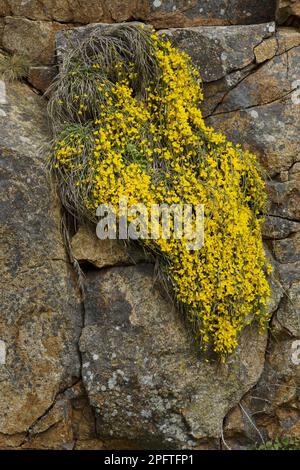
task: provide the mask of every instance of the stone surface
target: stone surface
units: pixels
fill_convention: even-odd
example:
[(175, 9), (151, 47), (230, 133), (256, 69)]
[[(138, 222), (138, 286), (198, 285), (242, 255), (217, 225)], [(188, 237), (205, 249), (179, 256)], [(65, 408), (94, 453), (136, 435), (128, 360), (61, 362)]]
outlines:
[[(278, 88), (274, 88), (275, 78), (278, 74), (278, 65), (271, 63), (273, 74), (271, 78), (270, 87), (266, 80), (272, 75), (268, 69), (270, 65), (269, 59), (288, 51), (296, 46), (300, 45), (300, 32), (293, 28), (281, 28), (275, 33), (277, 34), (260, 40), (256, 45), (250, 44), (243, 49), (238, 49), (242, 60), (237, 64), (237, 70), (228, 72), (224, 77), (211, 82), (204, 78), (204, 95), (205, 99), (202, 108), (204, 115), (208, 116), (216, 112), (220, 112), (224, 109), (223, 102), (226, 106), (231, 98), (230, 92), (238, 87), (242, 87), (245, 79), (252, 81), (255, 79), (258, 85), (258, 91), (248, 90), (246, 83), (244, 89), (240, 88), (239, 101), (232, 103), (236, 106), (232, 109), (239, 109), (240, 105), (247, 106), (244, 99), (249, 100), (249, 94), (254, 93), (254, 96), (260, 92), (259, 100), (256, 102), (262, 103), (266, 102), (268, 98), (274, 99), (274, 92)], [(218, 61), (221, 61), (222, 54), (228, 54), (221, 46), (217, 52)], [(248, 58), (248, 65), (244, 67), (245, 55), (245, 50)], [(256, 64), (265, 62), (261, 72)], [(248, 32), (248, 37), (251, 36), (251, 25)], [(252, 59), (250, 53), (253, 46), (253, 54)], [(247, 35), (245, 30), (245, 40), (247, 43)], [(209, 66), (206, 71), (209, 75)], [(227, 55), (226, 60), (231, 57)], [(240, 41), (238, 38), (236, 44)], [(250, 76), (254, 73), (254, 77)]]
[(179, 27), (204, 24), (214, 25), (247, 24), (260, 23), (275, 20), (276, 0), (193, 0), (189, 1), (181, 0), (168, 1), (156, 0), (135, 0), (131, 1), (111, 0), (42, 0), (38, 2), (31, 0), (24, 2), (17, 0), (2, 0), (3, 4), (1, 12), (3, 16), (9, 14), (20, 17), (24, 17), (34, 20), (52, 20), (60, 22), (66, 22), (84, 24), (96, 22), (121, 22), (136, 19), (150, 23), (160, 28), (165, 27)]
[(175, 46), (189, 54), (195, 65), (199, 68), (203, 82), (209, 82), (218, 80), (235, 71), (246, 67), (254, 61), (254, 48), (266, 38), (270, 37), (275, 31), (275, 23), (266, 23), (258, 25), (222, 27), (198, 27), (182, 29), (171, 29), (163, 31)]
[(174, 29), (163, 31), (174, 44), (180, 49), (188, 53), (192, 59), (194, 64), (199, 68), (204, 86), (204, 101), (202, 105), (202, 111), (205, 116), (211, 114), (227, 92), (234, 87), (248, 75), (255, 66), (255, 49), (266, 39), (272, 39), (275, 29), (275, 23), (267, 23), (256, 25), (223, 27), (198, 27), (182, 29)]
[(269, 239), (273, 240), (278, 239), (283, 239), (288, 237), (291, 235), (300, 231), (300, 223), (295, 221), (290, 220), (272, 216), (267, 216), (265, 222), (263, 226), (263, 236), (265, 239)]
[(86, 274), (85, 314), (85, 326), (81, 335), (80, 348), (83, 356), (82, 375), (92, 405), (97, 411), (98, 435), (102, 438), (126, 438), (152, 448), (159, 446), (170, 448), (192, 446), (205, 437), (219, 437), (224, 416), (256, 382), (263, 368), (266, 335), (258, 335), (254, 327), (244, 332), (240, 350), (223, 366), (213, 362), (206, 362), (193, 342), (186, 326), (167, 300), (153, 284), (153, 266), (144, 264), (133, 267), (114, 268)]
[(95, 228), (85, 226), (81, 226), (72, 239), (71, 243), (73, 255), (80, 263), (89, 263), (99, 268), (117, 265), (128, 265), (137, 263), (146, 260), (147, 256), (142, 249), (136, 248), (127, 248), (116, 240), (100, 240), (96, 235)]
[(33, 66), (35, 67), (30, 67), (28, 76), (28, 80), (32, 86), (43, 93), (45, 93), (49, 88), (54, 79), (58, 72), (57, 67), (55, 66)]
[[(85, 319), (82, 332), (81, 307), (59, 230), (59, 208), (49, 188), (39, 148), (49, 135), (46, 126), (44, 101), (22, 84), (6, 85), (0, 82), (0, 152), (4, 161), (3, 174), (4, 219), (1, 236), (4, 241), (3, 269), (4, 307), (0, 322), (0, 448), (53, 449), (219, 448), (245, 449), (270, 438), (300, 435), (299, 403), (300, 367), (292, 360), (295, 344), (300, 338), (299, 297), (300, 275), (299, 246), (300, 207), (299, 118), (299, 32), (292, 28), (283, 28), (274, 33), (274, 23), (247, 26), (195, 27), (184, 30), (172, 29), (169, 34), (179, 47), (187, 51), (202, 70), (206, 103), (203, 107), (209, 123), (258, 154), (271, 177), (268, 183), (270, 199), (269, 214), (264, 225), (267, 252), (275, 268), (270, 306), (273, 315), (267, 350), (265, 335), (259, 336), (253, 327), (244, 332), (239, 350), (223, 366), (210, 359), (210, 363), (200, 354), (180, 316), (154, 284), (152, 264), (106, 268), (115, 264), (131, 264), (142, 261), (143, 257), (133, 260), (115, 245), (107, 247), (81, 228), (71, 242), (75, 257), (81, 262), (95, 265), (86, 269)], [(257, 8), (257, 2), (243, 2), (246, 14), (240, 11), (241, 2), (229, 2), (224, 14), (218, 13), (215, 2), (168, 3), (130, 2), (109, 2), (109, 12), (105, 2), (76, 2), (38, 2), (9, 1), (1, 3), (5, 18), (4, 43), (8, 50), (29, 56), (39, 65), (32, 69), (35, 75), (43, 77), (44, 65), (53, 62), (53, 30), (65, 27), (49, 20), (86, 23), (93, 14), (96, 21), (121, 21), (131, 18), (150, 18), (161, 27), (203, 23), (262, 21), (270, 20), (268, 9)], [(100, 26), (92, 25), (71, 33), (79, 37)], [(83, 385), (80, 380), (78, 345), (80, 333)], [(255, 6), (255, 17), (248, 15)], [(67, 35), (60, 33), (58, 42)]]
[(1, 82), (0, 113), (1, 195), (1, 238), (2, 242), (1, 269), (2, 298), (1, 303), (0, 338), (6, 345), (6, 363), (0, 365), (0, 433), (13, 435), (25, 432), (51, 407), (59, 391), (70, 385), (80, 373), (80, 361), (77, 346), (81, 325), (81, 311), (75, 285), (66, 257), (60, 230), (60, 216), (58, 206), (48, 184), (44, 164), (45, 153), (40, 151), (41, 146), (49, 137), (46, 125), (45, 102), (26, 86), (18, 83), (8, 85)]
[(284, 263), (300, 261), (300, 232), (296, 232), (295, 234), (291, 235), (287, 238), (279, 240), (274, 240), (272, 243), (272, 250), (277, 261)]
[(208, 120), (209, 124), (222, 131), (234, 142), (242, 142), (244, 146), (257, 154), (271, 177), (281, 176), (268, 182), (268, 191), (270, 198), (269, 215), (286, 218), (293, 220), (299, 220), (299, 201), (300, 193), (297, 166), (293, 169), (297, 161), (300, 141), (300, 101), (299, 97), (300, 87), (299, 77), (300, 71), (300, 47), (293, 47), (289, 51), (274, 57), (250, 74), (225, 95), (213, 114)]
[(55, 57), (55, 35), (58, 30), (66, 27), (67, 26), (56, 23), (37, 21), (32, 21), (24, 18), (6, 17), (5, 19), (2, 42), (4, 49), (11, 53), (17, 53), (18, 55), (25, 56), (29, 59), (33, 65), (46, 65), (54, 63)]
[[(221, 26), (217, 28), (208, 26), (192, 27), (191, 28), (162, 30), (160, 34), (165, 34), (178, 48), (188, 53), (200, 71), (204, 84), (204, 94), (205, 98), (202, 108), (204, 115), (211, 114), (223, 96), (249, 73), (255, 64), (255, 49), (264, 39), (271, 38), (275, 30), (275, 24), (271, 23), (242, 26), (233, 26), (227, 27)], [(66, 31), (60, 31), (57, 35), (57, 54), (60, 59), (68, 48), (69, 41), (79, 42), (98, 28), (111, 27), (104, 24), (97, 24)], [(292, 40), (297, 42), (297, 37)]]
[(254, 49), (255, 58), (257, 63), (261, 63), (272, 58), (276, 55), (278, 47), (278, 43), (275, 37), (273, 37), (264, 41), (257, 45)]
[(300, 4), (299, 0), (280, 0), (279, 3), (279, 7), (277, 17), (277, 19), (280, 24), (284, 24), (291, 25), (291, 24), (298, 25), (300, 24)]
[(295, 282), (290, 285), (288, 295), (284, 296), (273, 318), (271, 325), (271, 333), (266, 353), (266, 359), (263, 372), (256, 386), (244, 396), (239, 407), (235, 407), (228, 415), (225, 422), (225, 442), (235, 449), (242, 447), (246, 448), (255, 444), (261, 444), (265, 441), (280, 438), (290, 437), (300, 439), (300, 411), (299, 398), (300, 374), (300, 282)]
[(284, 299), (276, 313), (275, 317), (280, 326), (279, 330), (283, 329), (295, 338), (300, 338), (300, 283), (296, 282), (291, 284), (289, 291), (289, 296), (284, 298)]
[(300, 45), (300, 32), (298, 28), (288, 27), (282, 27), (277, 29), (276, 36), (278, 40), (278, 47), (277, 54), (282, 54), (282, 53), (287, 51), (292, 48)]
[[(242, 368), (247, 377), (252, 376), (250, 364), (240, 361), (238, 354), (227, 366), (225, 374), (230, 374), (225, 383), (224, 369), (204, 362), (192, 346), (186, 328), (159, 293), (154, 294), (152, 288), (151, 267), (136, 266), (87, 273), (86, 282), (87, 289), (85, 302), (86, 318), (80, 345), (83, 355), (83, 378), (92, 405), (97, 412), (97, 434), (102, 440), (127, 438), (140, 445), (174, 447), (189, 446), (214, 448), (211, 438), (220, 438), (221, 424), (228, 410), (238, 417), (228, 419), (225, 432), (231, 448), (246, 448), (260, 441), (260, 432), (271, 438), (282, 431), (276, 409), (286, 405), (291, 409), (297, 388), (295, 384), (295, 368), (287, 364), (292, 341), (286, 338), (277, 346), (272, 344), (261, 379), (253, 390), (246, 392), (241, 389), (239, 372)], [(203, 69), (205, 98), (210, 103), (205, 113), (213, 115), (207, 121), (256, 153), (273, 178), (267, 186), (271, 197), (270, 212), (264, 225), (264, 234), (275, 271), (271, 281), (272, 295), (269, 308), (279, 314), (272, 324), (278, 324), (282, 331), (294, 330), (295, 317), (287, 298), (297, 299), (296, 283), (299, 276), (298, 216), (299, 166), (297, 159), (299, 143), (298, 133), (297, 78), (299, 74), (299, 34), (295, 29), (285, 28), (275, 32), (274, 23), (242, 27), (199, 27), (166, 31), (173, 42), (191, 55), (194, 62)], [(59, 34), (58, 43), (63, 54), (67, 36), (78, 40), (100, 25), (93, 26)], [(271, 386), (275, 404), (269, 409), (262, 408), (256, 418), (257, 402), (265, 400)], [(293, 424), (286, 430), (290, 435), (297, 432), (297, 422), (292, 410), (285, 419)], [(240, 355), (246, 347), (249, 361), (253, 360), (248, 348), (257, 338), (248, 339), (242, 346)], [(255, 367), (263, 370), (262, 348)], [(250, 380), (243, 378), (245, 388), (251, 389)], [(287, 376), (282, 380), (281, 370), (289, 368)], [(187, 403), (185, 397), (189, 394), (194, 397), (192, 403)], [(175, 373), (180, 369), (184, 378), (184, 383)], [(275, 397), (288, 392), (288, 396), (282, 400)], [(159, 351), (160, 360), (152, 353), (153, 349)], [(274, 376), (279, 385), (272, 386)], [(242, 407), (236, 405), (243, 396)], [(282, 351), (284, 358), (277, 364), (280, 355)], [(256, 392), (258, 397), (254, 403), (252, 397)], [(171, 326), (166, 334), (166, 321)], [(192, 375), (200, 380), (190, 381)], [(142, 361), (147, 356), (146, 368)], [(282, 317), (287, 320), (285, 328)], [(239, 399), (236, 389), (241, 392)], [(217, 376), (218, 382), (212, 379)]]

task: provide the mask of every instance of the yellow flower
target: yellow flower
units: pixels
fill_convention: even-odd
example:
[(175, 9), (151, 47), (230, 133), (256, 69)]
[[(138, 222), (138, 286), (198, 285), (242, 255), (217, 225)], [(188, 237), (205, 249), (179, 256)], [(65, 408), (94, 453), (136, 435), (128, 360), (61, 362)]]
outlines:
[[(54, 167), (64, 174), (64, 182), (70, 182), (80, 189), (85, 206), (93, 219), (95, 208), (102, 203), (109, 203), (118, 208), (119, 196), (126, 196), (129, 205), (144, 202), (150, 214), (152, 205), (164, 203), (205, 204), (205, 244), (201, 250), (187, 251), (185, 238), (176, 239), (172, 231), (170, 239), (165, 239), (160, 231), (157, 238), (142, 240), (146, 247), (161, 255), (168, 265), (167, 275), (179, 302), (183, 305), (202, 340), (203, 349), (210, 347), (223, 359), (236, 348), (239, 334), (246, 325), (257, 319), (263, 328), (269, 318), (266, 307), (270, 292), (265, 272), (269, 274), (272, 268), (266, 263), (261, 236), (262, 218), (256, 217), (263, 211), (266, 198), (265, 188), (255, 156), (226, 140), (225, 136), (206, 125), (199, 108), (203, 95), (198, 71), (192, 66), (189, 57), (153, 33), (151, 37), (153, 53), (160, 69), (159, 86), (153, 82), (146, 86), (147, 95), (144, 99), (134, 92), (131, 83), (134, 73), (134, 63), (130, 63), (126, 73), (121, 62), (114, 67), (123, 71), (119, 79), (108, 87), (106, 82), (96, 84), (103, 103), (99, 103), (99, 115), (93, 124), (90, 147), (86, 149), (82, 138), (71, 133), (56, 143)], [(88, 107), (84, 104), (80, 104), (79, 115)]]

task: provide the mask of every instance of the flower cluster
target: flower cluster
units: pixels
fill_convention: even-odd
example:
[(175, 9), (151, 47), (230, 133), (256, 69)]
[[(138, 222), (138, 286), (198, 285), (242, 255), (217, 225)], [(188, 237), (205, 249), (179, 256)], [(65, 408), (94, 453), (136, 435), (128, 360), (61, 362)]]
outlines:
[[(266, 264), (261, 237), (261, 226), (265, 200), (265, 188), (255, 156), (226, 140), (225, 136), (206, 126), (199, 106), (203, 98), (199, 73), (192, 65), (189, 57), (172, 46), (170, 42), (151, 32), (152, 55), (157, 64), (155, 77), (150, 77), (142, 94), (136, 92), (134, 84), (139, 79), (134, 62), (128, 64), (119, 59), (114, 65), (115, 80), (103, 77), (94, 83), (100, 96), (97, 120), (82, 122), (81, 116), (86, 104), (77, 108), (79, 126), (64, 134), (56, 142), (53, 164), (62, 178), (62, 185), (74, 182), (82, 199), (81, 204), (94, 219), (96, 207), (106, 202), (117, 207), (119, 196), (126, 196), (129, 205), (141, 202), (150, 208), (151, 204), (172, 203), (205, 204), (205, 243), (201, 250), (187, 251), (185, 239), (163, 238), (142, 240), (148, 249), (160, 254), (161, 268), (169, 280), (178, 301), (193, 323), (196, 335), (200, 337), (202, 349), (212, 348), (223, 359), (236, 348), (240, 332), (245, 326), (257, 320), (263, 329), (268, 320), (267, 305), (270, 292), (266, 276), (270, 267)], [(93, 68), (97, 70), (100, 66), (94, 63)]]

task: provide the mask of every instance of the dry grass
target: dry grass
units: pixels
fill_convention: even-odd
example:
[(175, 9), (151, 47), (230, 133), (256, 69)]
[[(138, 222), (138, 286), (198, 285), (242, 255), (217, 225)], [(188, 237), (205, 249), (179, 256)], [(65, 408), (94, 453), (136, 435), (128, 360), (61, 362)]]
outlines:
[[(150, 81), (159, 80), (159, 68), (152, 50), (153, 46), (149, 28), (142, 29), (140, 24), (123, 24), (96, 29), (89, 37), (80, 42), (69, 43), (68, 51), (64, 56), (58, 76), (52, 85), (48, 107), (48, 114), (53, 128), (53, 149), (57, 142), (63, 141), (72, 147), (72, 136), (79, 136), (84, 148), (80, 156), (80, 175), (76, 174), (63, 172), (58, 168), (53, 172), (57, 182), (61, 200), (66, 210), (77, 218), (96, 222), (86, 208), (86, 204), (91, 188), (87, 185), (76, 185), (76, 181), (93, 181), (93, 171), (90, 165), (90, 155), (93, 144), (93, 129), (101, 111), (101, 104), (105, 104), (106, 97), (104, 92), (111, 94), (110, 86), (114, 84), (119, 79), (116, 66), (121, 63), (125, 76), (134, 66), (134, 79), (132, 85), (135, 95), (143, 97), (146, 88)], [(129, 157), (135, 161), (140, 157), (135, 148), (128, 147)], [(105, 82), (107, 88), (100, 92), (98, 89), (101, 82)], [(55, 163), (52, 155), (49, 162), (49, 166), (52, 171)], [(82, 106), (84, 106), (82, 112), (78, 113)]]
[(6, 55), (0, 56), (0, 75), (4, 80), (9, 81), (14, 81), (23, 79), (27, 78), (30, 65), (30, 60), (26, 57), (14, 54), (15, 55)]
[[(148, 28), (143, 29), (139, 24), (122, 24), (116, 26), (102, 27), (93, 31), (91, 35), (78, 44), (78, 42), (70, 43), (68, 50), (63, 59), (59, 74), (51, 89), (51, 96), (48, 106), (48, 113), (53, 125), (54, 132), (57, 133), (69, 123), (93, 121), (99, 117), (100, 106), (104, 101), (104, 93), (98, 91), (99, 84), (105, 80), (108, 92), (111, 85), (117, 81), (116, 65), (122, 63), (125, 74), (134, 64), (134, 70), (137, 78), (133, 84), (134, 93), (142, 95), (150, 80), (156, 80), (158, 76), (158, 66), (151, 51), (153, 47)], [(78, 117), (79, 98), (81, 103), (85, 105), (85, 111)]]

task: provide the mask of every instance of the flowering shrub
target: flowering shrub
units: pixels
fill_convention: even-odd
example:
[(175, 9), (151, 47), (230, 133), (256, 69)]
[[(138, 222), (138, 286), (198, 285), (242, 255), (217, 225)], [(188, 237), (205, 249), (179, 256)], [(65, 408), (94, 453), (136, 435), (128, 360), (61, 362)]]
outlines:
[(270, 267), (266, 265), (261, 236), (262, 214), (265, 202), (265, 188), (255, 156), (226, 140), (225, 136), (205, 125), (199, 106), (203, 98), (199, 74), (186, 54), (175, 49), (170, 42), (141, 27), (124, 25), (115, 30), (106, 30), (76, 48), (63, 66), (61, 78), (56, 87), (50, 105), (56, 133), (54, 153), (50, 162), (58, 177), (65, 207), (76, 215), (82, 214), (95, 222), (95, 210), (102, 203), (112, 204), (117, 208), (120, 195), (127, 197), (129, 205), (141, 202), (150, 208), (151, 204), (172, 203), (205, 204), (205, 245), (200, 251), (188, 251), (184, 239), (175, 239), (174, 234), (168, 239), (159, 238), (143, 240), (144, 245), (159, 255), (161, 271), (168, 280), (178, 302), (193, 323), (196, 335), (200, 337), (202, 349), (210, 348), (224, 358), (236, 348), (240, 331), (255, 320), (263, 328), (268, 320), (267, 305), (269, 290), (266, 274)]

